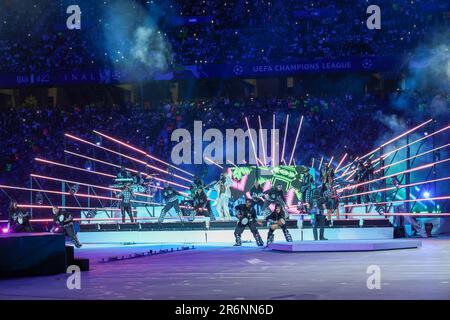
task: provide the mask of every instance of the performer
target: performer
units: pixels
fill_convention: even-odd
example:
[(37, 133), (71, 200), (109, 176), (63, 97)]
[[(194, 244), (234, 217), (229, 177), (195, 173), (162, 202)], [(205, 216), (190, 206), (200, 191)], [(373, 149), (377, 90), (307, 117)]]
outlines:
[(30, 221), (30, 217), (29, 212), (25, 213), (18, 207), (18, 203), (13, 200), (10, 204), (8, 211), (8, 222), (7, 229), (12, 231), (13, 233), (28, 232), (32, 232), (33, 230)]
[[(315, 189), (312, 194), (311, 201), (307, 205), (311, 218), (311, 222), (313, 226), (313, 230), (314, 240), (328, 240), (324, 236), (324, 226), (326, 218), (324, 214), (325, 208), (326, 210), (325, 201), (321, 194), (321, 189)], [(317, 230), (319, 227), (319, 236)]]
[(120, 170), (117, 175), (117, 179), (128, 179), (132, 178), (131, 173), (126, 170), (125, 166), (121, 166)]
[(220, 216), (227, 220), (230, 220), (229, 203), (229, 199), (231, 198), (231, 194), (230, 187), (233, 183), (230, 176), (226, 173), (221, 173), (219, 181), (214, 185), (214, 188), (217, 192), (216, 208)]
[(193, 194), (195, 194), (195, 191), (199, 188), (204, 188), (205, 186), (205, 184), (204, 183), (200, 177), (196, 175), (193, 180), (192, 185), (191, 183), (190, 189)]
[(302, 195), (302, 203), (307, 203), (310, 201), (310, 197), (311, 191), (314, 186), (314, 179), (309, 170), (303, 174), (300, 182), (301, 184), (300, 190)]
[(321, 175), (322, 185), (327, 184), (327, 183), (331, 186), (335, 185), (334, 184), (335, 171), (331, 164), (327, 163), (326, 162), (321, 170)]
[(266, 217), (268, 215), (271, 213), (269, 207), (272, 203), (276, 204), (280, 204), (285, 212), (286, 216), (288, 216), (284, 199), (284, 194), (282, 188), (282, 184), (278, 184), (274, 187), (263, 193), (265, 194), (265, 199), (266, 199), (262, 208), (262, 211)]
[(327, 218), (331, 223), (332, 219), (332, 214), (336, 212), (336, 217), (338, 220), (340, 216), (339, 213), (339, 197), (336, 188), (331, 186), (327, 183), (323, 185), (322, 186), (320, 192), (321, 192), (321, 196), (324, 202), (327, 212)]
[(70, 237), (71, 240), (78, 249), (83, 245), (79, 241), (76, 235), (73, 224), (73, 218), (71, 214), (67, 212), (62, 210), (56, 206), (52, 207), (53, 219), (54, 224), (50, 232), (55, 233), (61, 233), (61, 232)]
[(162, 210), (159, 219), (159, 221), (161, 224), (164, 220), (165, 215), (170, 211), (170, 209), (174, 208), (180, 219), (182, 223), (183, 221), (183, 215), (180, 209), (179, 205), (178, 198), (181, 194), (170, 186), (168, 182), (164, 182), (164, 188), (162, 192), (163, 199), (164, 199), (166, 204), (165, 205)]
[(267, 222), (271, 221), (270, 224), (267, 241), (267, 245), (274, 242), (274, 231), (279, 228), (281, 228), (287, 242), (292, 242), (292, 238), (287, 228), (285, 217), (285, 213), (281, 205), (280, 204), (276, 204), (275, 208), (272, 213), (265, 218)]
[[(356, 169), (355, 177), (354, 180), (357, 184), (365, 182), (367, 179), (367, 168), (363, 161), (359, 159)], [(367, 184), (363, 185), (357, 186), (355, 190), (357, 194), (362, 193), (368, 191)], [(367, 195), (357, 195), (356, 197), (356, 201), (359, 205), (362, 201), (364, 201), (368, 200)]]
[(123, 190), (119, 193), (118, 193), (116, 197), (121, 199), (121, 202), (120, 206), (122, 218), (122, 223), (125, 223), (125, 212), (127, 213), (132, 223), (134, 222), (132, 211), (131, 201), (133, 198), (133, 193), (130, 188), (129, 185), (126, 185)]
[(241, 204), (235, 207), (235, 209), (237, 212), (237, 217), (239, 220), (236, 226), (234, 233), (236, 242), (234, 246), (241, 246), (242, 244), (241, 236), (243, 232), (248, 225), (255, 239), (258, 246), (263, 246), (264, 244), (262, 239), (256, 227), (257, 221), (256, 212), (252, 205), (252, 199), (246, 199), (245, 204)]
[(250, 190), (249, 192), (252, 200), (253, 201), (253, 205), (256, 209), (258, 216), (264, 203), (264, 193), (263, 188), (259, 182), (258, 180), (255, 180), (254, 184)]
[(212, 211), (207, 195), (204, 190), (202, 186), (196, 189), (196, 190), (193, 197), (193, 208), (194, 210), (191, 215), (190, 220), (191, 221), (195, 220), (194, 219), (196, 214), (201, 213), (210, 218), (210, 221), (215, 221), (215, 217)]
[[(365, 169), (366, 173), (364, 177), (364, 182), (370, 181), (374, 179), (374, 167), (371, 159), (368, 159), (365, 165)], [(372, 193), (369, 193), (365, 195), (365, 201), (368, 202), (374, 202), (374, 198)], [(372, 183), (370, 183), (365, 185), (365, 190), (370, 191), (372, 191), (374, 186), (376, 189), (376, 186)]]

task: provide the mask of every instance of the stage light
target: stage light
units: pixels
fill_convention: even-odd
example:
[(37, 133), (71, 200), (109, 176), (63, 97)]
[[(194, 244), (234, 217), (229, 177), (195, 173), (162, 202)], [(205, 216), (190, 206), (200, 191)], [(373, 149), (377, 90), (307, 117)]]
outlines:
[(423, 193), (423, 197), (426, 198), (430, 198), (430, 192), (426, 191), (424, 192)]
[(128, 148), (144, 155), (149, 158), (164, 164), (168, 166), (186, 174), (190, 176), (194, 176), (192, 173), (188, 172), (177, 167), (173, 165), (155, 157), (140, 149), (132, 146), (130, 144), (126, 143), (107, 135), (95, 130), (93, 130), (93, 132), (100, 136), (108, 139), (114, 142), (124, 146)]
[[(160, 172), (167, 174), (169, 174), (170, 173), (166, 170), (156, 167), (136, 158), (134, 158), (116, 151), (100, 146), (96, 146), (97, 145), (93, 143), (74, 136), (66, 133), (65, 136), (66, 136), (74, 140), (82, 142), (89, 145), (95, 146), (103, 150), (110, 152), (117, 155), (131, 160), (141, 164), (145, 166)], [(193, 182), (190, 180), (185, 178), (178, 175), (172, 173), (171, 176), (184, 180), (188, 182)]]
[[(378, 151), (382, 148), (403, 137), (415, 131), (431, 122), (434, 119), (430, 119), (413, 128), (399, 135), (384, 143), (378, 147), (366, 154), (361, 157), (357, 157), (352, 163), (356, 162), (359, 159), (363, 159), (373, 154)], [(396, 151), (394, 150), (392, 151), (391, 151), (387, 154), (380, 157), (386, 158), (389, 155)], [(440, 132), (449, 128), (450, 126), (433, 133), (434, 134), (436, 134)], [(410, 145), (414, 143), (419, 141), (420, 139), (424, 139), (427, 137), (423, 137), (407, 145)], [(403, 148), (407, 146), (403, 146), (397, 149), (398, 150)], [(345, 168), (344, 166), (341, 170)], [(379, 158), (375, 159), (378, 160)]]
[(9, 228), (5, 227), (7, 228), (2, 228), (2, 233), (9, 233)]
[[(345, 190), (349, 190), (354, 189), (360, 186), (387, 179), (398, 175), (421, 170), (449, 161), (450, 161), (450, 157), (446, 159), (442, 160), (431, 163), (424, 165), (411, 169), (406, 170), (392, 174), (378, 178), (367, 181), (360, 183), (354, 184), (337, 190), (338, 194), (339, 193)], [(347, 182), (350, 178), (356, 171), (355, 171), (346, 179)]]

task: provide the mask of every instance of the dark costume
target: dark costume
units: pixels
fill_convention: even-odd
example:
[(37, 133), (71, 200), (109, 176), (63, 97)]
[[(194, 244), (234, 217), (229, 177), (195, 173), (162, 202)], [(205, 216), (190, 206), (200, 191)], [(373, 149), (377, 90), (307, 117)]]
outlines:
[(165, 201), (165, 205), (162, 210), (159, 218), (159, 222), (162, 223), (164, 220), (165, 215), (166, 215), (173, 207), (183, 223), (183, 215), (181, 211), (179, 206), (178, 197), (181, 194), (175, 190), (170, 186), (163, 188), (162, 194), (163, 198)]
[(283, 211), (286, 205), (284, 199), (284, 194), (282, 190), (278, 190), (277, 188), (272, 188), (265, 192), (265, 194), (267, 197), (262, 208), (262, 211), (265, 215), (266, 216), (270, 214), (271, 213), (269, 207), (272, 204), (279, 204), (282, 208)]
[(13, 233), (26, 232), (32, 232), (33, 230), (30, 222), (30, 218), (29, 213), (25, 213), (19, 208), (10, 207), (8, 210), (8, 224), (10, 229)]
[(335, 171), (333, 167), (329, 165), (325, 165), (321, 170), (320, 174), (321, 178), (322, 185), (329, 184), (332, 188), (334, 184)]
[(73, 218), (71, 214), (65, 211), (61, 210), (56, 214), (53, 214), (53, 220), (54, 224), (50, 232), (55, 233), (63, 233), (68, 236), (77, 248), (79, 248), (82, 246), (77, 237), (74, 228), (73, 222)]
[(202, 189), (198, 189), (193, 198), (193, 206), (194, 210), (192, 214), (191, 215), (191, 220), (195, 220), (194, 219), (195, 214), (199, 213), (203, 213), (205, 216), (210, 217), (210, 221), (215, 221), (215, 217), (213, 213), (211, 208), (210, 203), (204, 190)]
[(271, 221), (268, 233), (267, 244), (273, 243), (274, 239), (274, 231), (279, 228), (281, 228), (287, 242), (292, 242), (292, 238), (287, 228), (286, 221), (286, 219), (284, 211), (282, 210), (278, 213), (275, 208), (272, 213), (265, 218), (266, 221)]
[(254, 237), (258, 246), (262, 246), (264, 245), (261, 237), (256, 227), (257, 221), (256, 213), (255, 209), (251, 206), (248, 207), (246, 204), (241, 204), (235, 207), (236, 212), (237, 210), (237, 215), (239, 220), (236, 226), (234, 233), (236, 242), (235, 246), (241, 246), (242, 243), (241, 236), (246, 227), (248, 226)]
[(202, 213), (206, 216), (210, 218), (211, 221), (215, 221), (215, 217), (213, 213), (205, 190), (207, 187), (200, 178), (196, 177), (191, 185), (190, 190), (192, 199), (193, 209), (191, 214), (190, 221), (193, 221), (197, 213)]
[(252, 199), (254, 208), (257, 209), (257, 210), (258, 215), (261, 209), (264, 204), (264, 202), (263, 198), (264, 194), (263, 187), (260, 185), (257, 186), (253, 185), (251, 189), (249, 191), (251, 198)]
[(301, 181), (300, 180), (301, 185), (300, 189), (302, 196), (302, 200), (301, 198), (302, 203), (309, 203), (310, 199), (311, 191), (314, 186), (314, 179), (312, 175), (308, 172), (302, 176)]
[(129, 188), (126, 188), (120, 192), (120, 193), (116, 196), (122, 200), (120, 206), (122, 218), (122, 223), (125, 223), (125, 213), (127, 213), (132, 223), (133, 222), (134, 222), (132, 211), (131, 201), (133, 197), (133, 193), (132, 192)]
[[(316, 240), (320, 239), (321, 240), (328, 240), (324, 236), (324, 227), (326, 219), (326, 216), (324, 215), (325, 205), (326, 200), (323, 197), (320, 189), (315, 189), (312, 193), (311, 200), (309, 204), (309, 211), (311, 218), (311, 222), (313, 227), (313, 231), (314, 239)], [(319, 229), (319, 236), (318, 234), (317, 229)]]

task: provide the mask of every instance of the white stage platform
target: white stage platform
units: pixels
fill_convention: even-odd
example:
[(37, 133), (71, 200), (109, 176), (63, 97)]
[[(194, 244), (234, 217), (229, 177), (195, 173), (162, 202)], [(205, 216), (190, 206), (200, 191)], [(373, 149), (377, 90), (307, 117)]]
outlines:
[(420, 248), (423, 243), (419, 240), (413, 240), (393, 239), (391, 240), (336, 240), (314, 241), (307, 241), (283, 242), (270, 244), (268, 247), (274, 251), (297, 252), (337, 252), (360, 251), (370, 251), (391, 250)]
[[(228, 230), (197, 230), (163, 231), (127, 231), (79, 232), (78, 237), (82, 243), (162, 243), (190, 243), (194, 244), (217, 243), (228, 243), (233, 244), (235, 240), (233, 228)], [(393, 239), (393, 227), (373, 227), (371, 228), (325, 228), (325, 237), (331, 240), (372, 240)], [(313, 240), (312, 228), (306, 229), (288, 229), (294, 241), (309, 240)], [(242, 235), (243, 242), (254, 242), (253, 236), (247, 228)], [(285, 239), (280, 229), (275, 232), (275, 241), (284, 241)], [(258, 229), (264, 241), (266, 241), (268, 229)]]

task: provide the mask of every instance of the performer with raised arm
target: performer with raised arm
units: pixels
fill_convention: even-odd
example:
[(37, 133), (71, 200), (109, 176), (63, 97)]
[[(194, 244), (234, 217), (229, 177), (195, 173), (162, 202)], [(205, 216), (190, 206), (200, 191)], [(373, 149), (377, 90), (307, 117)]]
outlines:
[(181, 194), (177, 191), (171, 187), (167, 181), (165, 181), (164, 184), (164, 188), (162, 192), (162, 195), (165, 202), (165, 205), (162, 210), (158, 221), (161, 223), (164, 221), (165, 216), (170, 210), (170, 209), (174, 208), (180, 219), (182, 223), (183, 221), (183, 215), (180, 209), (179, 204), (178, 198)]
[(235, 207), (235, 209), (237, 212), (237, 218), (239, 219), (234, 232), (236, 242), (234, 246), (241, 246), (242, 244), (241, 236), (243, 232), (248, 225), (255, 239), (258, 246), (263, 246), (264, 244), (262, 239), (256, 227), (257, 221), (256, 211), (252, 205), (252, 199), (246, 199), (245, 204), (241, 204)]
[(271, 212), (269, 206), (272, 204), (277, 204), (281, 205), (281, 206), (285, 212), (286, 216), (288, 216), (287, 209), (284, 197), (284, 195), (281, 182), (274, 187), (265, 192), (264, 191), (265, 201), (262, 210), (265, 216), (266, 216), (272, 213)]
[(225, 172), (221, 173), (219, 181), (214, 185), (214, 188), (217, 192), (216, 208), (220, 216), (226, 220), (230, 220), (229, 204), (229, 200), (231, 197), (231, 192), (230, 187), (233, 183), (231, 177)]
[(211, 185), (216, 183), (215, 181), (209, 185), (205, 185), (203, 181), (198, 176), (194, 176), (194, 180), (190, 187), (191, 199), (192, 197), (193, 210), (191, 214), (190, 221), (194, 220), (196, 214), (204, 214), (205, 216), (210, 218), (210, 221), (215, 221), (215, 217), (212, 211), (210, 203), (205, 190), (211, 186)]
[(252, 200), (253, 201), (253, 205), (256, 209), (258, 216), (262, 208), (264, 204), (264, 193), (263, 188), (257, 179), (255, 181), (252, 187), (249, 192)]
[(266, 221), (271, 223), (270, 224), (269, 230), (268, 232), (267, 245), (274, 242), (274, 231), (280, 228), (282, 229), (284, 235), (287, 242), (292, 242), (292, 238), (287, 228), (285, 212), (280, 204), (276, 204), (274, 209), (272, 213), (265, 218)]
[(118, 193), (116, 197), (121, 199), (120, 207), (121, 211), (122, 219), (122, 223), (125, 223), (125, 213), (127, 213), (132, 223), (134, 222), (134, 220), (132, 212), (131, 200), (133, 199), (133, 193), (129, 185), (126, 185), (122, 191)]
[(195, 175), (193, 179), (193, 181), (190, 186), (190, 189), (192, 193), (192, 195), (194, 195), (196, 190), (200, 188), (204, 188), (205, 186), (204, 182), (203, 181), (199, 176)]
[(17, 202), (13, 200), (10, 204), (8, 211), (8, 222), (7, 229), (12, 231), (13, 233), (26, 232), (32, 232), (33, 230), (30, 221), (30, 217), (28, 212), (24, 213), (18, 206)]
[(50, 232), (55, 233), (63, 233), (68, 236), (69, 236), (71, 240), (78, 249), (83, 245), (79, 241), (75, 232), (73, 224), (73, 218), (71, 214), (67, 212), (62, 210), (59, 207), (55, 206), (52, 209), (53, 216), (53, 220), (54, 224)]
[(215, 221), (215, 217), (212, 211), (210, 203), (206, 193), (203, 187), (200, 187), (195, 190), (193, 198), (193, 208), (194, 210), (191, 216), (190, 220), (193, 221), (196, 214), (202, 214), (210, 218), (210, 221)]

